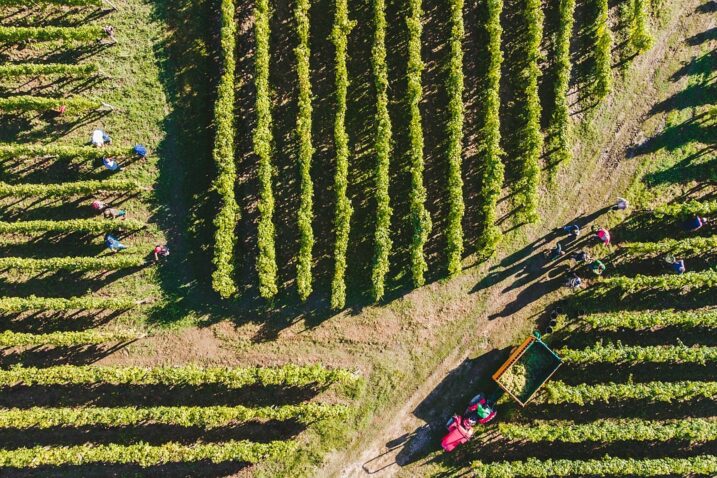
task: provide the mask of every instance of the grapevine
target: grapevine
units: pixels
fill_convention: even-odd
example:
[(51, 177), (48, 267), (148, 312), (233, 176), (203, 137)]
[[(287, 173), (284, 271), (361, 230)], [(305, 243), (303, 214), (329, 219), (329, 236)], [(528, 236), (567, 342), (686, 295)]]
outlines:
[(571, 349), (563, 349), (558, 352), (560, 356), (565, 362), (575, 364), (614, 363), (698, 363), (703, 365), (708, 362), (717, 362), (717, 348), (713, 347), (661, 346), (628, 346), (609, 343), (605, 345), (598, 344), (588, 348), (579, 350)]
[(0, 270), (13, 270), (37, 272), (38, 271), (54, 271), (58, 270), (79, 271), (105, 271), (146, 266), (146, 258), (141, 256), (110, 255), (101, 257), (60, 257), (36, 259), (37, 258), (13, 257), (0, 258)]
[(672, 311), (664, 310), (662, 311), (628, 312), (621, 312), (609, 314), (595, 314), (586, 316), (582, 319), (595, 328), (614, 331), (620, 329), (646, 330), (658, 327), (674, 326), (688, 328), (696, 327), (717, 328), (717, 310), (693, 311)]
[(688, 400), (696, 398), (712, 398), (717, 396), (717, 382), (684, 381), (680, 382), (654, 382), (618, 384), (612, 383), (591, 385), (583, 384), (571, 386), (559, 381), (552, 381), (545, 384), (546, 394), (543, 399), (546, 403), (554, 404), (571, 403), (582, 405), (598, 402), (606, 403), (623, 400), (649, 400), (657, 402), (670, 402), (674, 400)]
[(114, 298), (96, 298), (87, 296), (68, 298), (58, 298), (29, 296), (30, 297), (6, 297), (0, 298), (0, 312), (19, 312), (39, 310), (59, 311), (78, 310), (125, 310), (133, 308), (138, 305), (138, 301), (132, 299)]

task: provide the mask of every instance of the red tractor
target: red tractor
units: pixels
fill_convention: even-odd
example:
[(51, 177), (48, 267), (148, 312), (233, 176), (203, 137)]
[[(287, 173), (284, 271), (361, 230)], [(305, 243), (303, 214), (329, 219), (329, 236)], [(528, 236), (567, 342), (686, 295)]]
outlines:
[(458, 446), (465, 443), (470, 439), (474, 432), (473, 427), (477, 424), (485, 424), (491, 421), (496, 415), (494, 404), (487, 400), (483, 393), (479, 393), (470, 402), (462, 417), (456, 414), (448, 421), (447, 426), (448, 433), (443, 438), (441, 444), (443, 448), (446, 452), (450, 452)]

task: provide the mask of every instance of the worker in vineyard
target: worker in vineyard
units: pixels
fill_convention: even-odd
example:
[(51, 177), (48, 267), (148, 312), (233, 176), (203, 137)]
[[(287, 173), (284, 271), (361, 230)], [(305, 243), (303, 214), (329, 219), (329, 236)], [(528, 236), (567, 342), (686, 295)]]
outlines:
[(686, 222), (684, 228), (689, 232), (695, 232), (702, 228), (706, 224), (706, 220), (702, 217), (696, 215)]
[(102, 160), (104, 166), (109, 170), (113, 172), (121, 170), (121, 166), (120, 165), (115, 158), (111, 157), (107, 157)]
[(610, 245), (611, 237), (609, 232), (607, 229), (597, 226), (599, 227), (596, 227), (595, 237), (600, 241), (601, 241), (603, 245)]
[(549, 251), (546, 251), (546, 255), (549, 261), (550, 260), (554, 260), (565, 254), (565, 252), (562, 248), (562, 246), (560, 242), (558, 242), (554, 248)]
[(98, 213), (102, 213), (108, 206), (106, 203), (100, 200), (94, 200), (91, 205), (92, 209), (98, 212)]
[(566, 283), (565, 285), (570, 288), (575, 290), (580, 288), (582, 284), (582, 280), (577, 274), (573, 273)]
[(108, 207), (106, 207), (103, 212), (104, 217), (108, 219), (119, 219), (124, 221), (127, 216), (126, 210)]
[(573, 225), (569, 225), (562, 227), (562, 231), (568, 234), (569, 238), (573, 240), (578, 238), (580, 234), (580, 227), (576, 224), (571, 224)]
[(589, 262), (591, 258), (589, 253), (585, 250), (581, 250), (577, 252), (572, 256), (575, 261), (580, 264), (580, 263), (584, 263)]
[(133, 151), (140, 159), (144, 159), (147, 155), (147, 151), (146, 147), (140, 144), (138, 144), (133, 147)]
[(589, 270), (596, 275), (602, 275), (606, 268), (605, 264), (601, 261), (599, 259), (595, 259), (589, 266)]
[(614, 210), (624, 210), (628, 209), (629, 205), (629, 203), (627, 199), (620, 197), (618, 197), (616, 204), (611, 208)]
[(122, 250), (127, 249), (127, 246), (123, 245), (118, 239), (109, 233), (106, 233), (104, 237), (105, 244), (110, 251), (116, 253)]
[(110, 136), (101, 129), (95, 129), (92, 134), (90, 140), (92, 145), (98, 148), (102, 148), (107, 144), (111, 144), (112, 141)]
[(157, 245), (153, 250), (153, 254), (155, 262), (159, 262), (160, 258), (165, 258), (169, 256), (170, 254), (168, 247), (165, 245)]
[(685, 267), (685, 263), (683, 259), (675, 259), (671, 264), (671, 266), (673, 270), (676, 274), (681, 274), (685, 273), (686, 269)]

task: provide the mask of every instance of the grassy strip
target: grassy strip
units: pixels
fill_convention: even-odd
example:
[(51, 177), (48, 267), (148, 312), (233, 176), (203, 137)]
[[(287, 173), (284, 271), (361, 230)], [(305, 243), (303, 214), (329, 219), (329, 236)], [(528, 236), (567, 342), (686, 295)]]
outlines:
[(215, 268), (212, 274), (212, 287), (221, 297), (228, 298), (235, 294), (237, 290), (234, 279), (234, 252), (236, 243), (235, 232), (240, 212), (235, 195), (235, 185), (237, 177), (234, 149), (235, 133), (234, 123), (236, 26), (234, 18), (235, 12), (235, 4), (233, 0), (222, 0), (221, 8), (222, 15), (221, 36), (222, 73), (219, 81), (214, 109), (215, 134), (214, 145), (212, 153), (218, 176), (214, 179), (213, 188), (220, 198), (221, 204), (213, 222), (216, 229), (214, 235), (214, 248), (212, 262)]
[(583, 318), (585, 322), (598, 329), (615, 331), (621, 329), (645, 330), (657, 327), (675, 326), (685, 328), (702, 327), (717, 328), (717, 310), (693, 311), (663, 311), (627, 312), (589, 315)]
[(571, 138), (571, 125), (569, 107), (567, 96), (569, 87), (572, 66), (570, 58), (570, 43), (574, 22), (575, 0), (560, 0), (559, 7), (559, 20), (558, 35), (556, 41), (556, 76), (554, 86), (555, 105), (553, 110), (548, 128), (548, 146), (550, 157), (550, 170), (551, 180), (553, 180), (556, 170), (559, 165), (568, 163), (572, 159)]
[(93, 180), (56, 184), (21, 184), (13, 185), (0, 182), (0, 196), (23, 197), (32, 197), (41, 196), (45, 197), (56, 196), (66, 196), (95, 193), (103, 191), (120, 192), (128, 192), (143, 189), (136, 181), (119, 179), (110, 179), (108, 180)]
[(107, 146), (103, 148), (51, 145), (29, 144), (0, 144), (0, 160), (5, 160), (24, 157), (31, 158), (57, 157), (63, 159), (83, 159), (90, 160), (117, 156), (124, 157), (128, 157), (134, 154), (131, 148), (127, 148)]
[(489, 55), (489, 63), (487, 75), (487, 89), (484, 100), (485, 122), (481, 130), (481, 149), (484, 156), (484, 167), (482, 172), (480, 194), (478, 201), (481, 206), (483, 224), (478, 242), (481, 254), (485, 257), (492, 255), (502, 238), (502, 232), (496, 224), (497, 220), (497, 204), (501, 194), (504, 181), (505, 167), (501, 159), (503, 152), (500, 146), (500, 91), (501, 65), (503, 61), (503, 55), (500, 47), (501, 43), (502, 28), (500, 22), (500, 17), (503, 10), (503, 0), (487, 0), (488, 18), (485, 27), (489, 37), (488, 49)]
[(257, 93), (256, 103), (257, 123), (254, 133), (254, 151), (259, 159), (259, 170), (260, 194), (258, 207), (259, 211), (258, 240), (259, 251), (257, 261), (257, 267), (260, 284), (259, 288), (261, 296), (268, 299), (273, 297), (278, 293), (275, 241), (275, 227), (273, 221), (275, 208), (272, 179), (273, 175), (272, 156), (272, 128), (271, 99), (269, 83), (270, 45), (270, 22), (271, 10), (268, 0), (257, 0), (254, 11), (256, 51), (255, 58), (255, 81)]
[(384, 295), (385, 277), (389, 270), (389, 258), (392, 247), (392, 241), (390, 235), (390, 225), (392, 213), (389, 194), (389, 174), (392, 134), (392, 127), (388, 109), (388, 89), (389, 85), (386, 61), (386, 54), (385, 37), (386, 33), (385, 0), (373, 0), (374, 23), (375, 29), (372, 50), (372, 65), (377, 96), (376, 101), (376, 125), (375, 150), (377, 161), (375, 173), (376, 201), (377, 205), (376, 212), (375, 249), (372, 271), (372, 293), (374, 300), (379, 301)]
[(666, 458), (646, 459), (614, 458), (607, 456), (601, 459), (579, 460), (569, 460), (565, 459), (555, 460), (541, 460), (533, 458), (522, 461), (487, 463), (473, 462), (472, 467), (477, 478), (497, 478), (526, 477), (541, 478), (562, 477), (574, 475), (651, 477), (666, 475), (708, 475), (717, 472), (717, 457), (708, 455), (685, 458)]
[(603, 278), (594, 286), (600, 290), (613, 289), (617, 289), (627, 293), (632, 293), (642, 290), (661, 290), (665, 291), (674, 290), (709, 288), (717, 286), (717, 271), (710, 270), (702, 272), (689, 272), (677, 275), (677, 274), (653, 276), (638, 275), (632, 278), (622, 276)]
[(712, 215), (717, 213), (717, 201), (708, 201), (702, 202), (691, 200), (686, 202), (664, 205), (653, 209), (652, 213), (657, 217), (662, 217), (667, 216), (684, 218), (697, 215)]
[(314, 151), (311, 132), (312, 128), (312, 98), (310, 74), (310, 21), (309, 12), (311, 5), (310, 0), (298, 0), (294, 13), (297, 26), (297, 32), (299, 43), (295, 50), (299, 91), (297, 124), (296, 129), (299, 142), (298, 160), (299, 160), (301, 190), (298, 214), (298, 224), (300, 244), (299, 254), (297, 262), (297, 286), (300, 299), (304, 302), (312, 292), (312, 253), (314, 242), (314, 237), (312, 225), (313, 215), (313, 185), (311, 175), (311, 164)]
[(710, 237), (693, 237), (681, 240), (669, 239), (657, 242), (643, 242), (625, 243), (621, 244), (621, 250), (630, 254), (636, 255), (649, 254), (661, 254), (670, 253), (678, 255), (689, 255), (707, 253), (717, 250), (717, 235)]
[(347, 105), (347, 90), (349, 84), (347, 66), (347, 48), (348, 36), (356, 23), (348, 18), (348, 0), (337, 0), (335, 6), (335, 16), (331, 36), (331, 40), (335, 47), (335, 78), (337, 109), (334, 125), (334, 140), (336, 152), (336, 171), (334, 180), (336, 195), (336, 213), (334, 221), (336, 232), (336, 239), (334, 251), (335, 265), (331, 288), (331, 308), (340, 309), (345, 306), (346, 296), (346, 285), (345, 280), (348, 244), (350, 229), (350, 221), (353, 211), (351, 203), (347, 196), (349, 155), (349, 140), (345, 124)]
[(137, 221), (129, 220), (121, 221), (121, 223), (101, 218), (103, 219), (83, 219), (56, 221), (48, 220), (41, 220), (10, 222), (0, 222), (0, 234), (4, 234), (13, 233), (17, 234), (43, 232), (63, 232), (67, 233), (74, 232), (99, 233), (111, 232), (119, 229), (124, 230), (139, 230), (147, 227), (144, 223)]
[(609, 344), (596, 344), (591, 347), (580, 350), (564, 348), (558, 352), (560, 356), (566, 363), (577, 364), (610, 363), (693, 363), (704, 364), (717, 361), (717, 348), (704, 346), (697, 347), (677, 346), (628, 346), (620, 344), (607, 343)]
[(594, 96), (597, 100), (601, 100), (607, 96), (612, 90), (612, 56), (613, 39), (609, 28), (608, 21), (609, 11), (608, 0), (597, 0), (597, 14), (593, 28), (594, 34), (594, 48), (593, 52), (594, 58), (594, 83), (592, 88)]
[(68, 298), (56, 298), (31, 296), (29, 297), (6, 297), (0, 298), (0, 312), (4, 312), (45, 311), (91, 310), (125, 310), (133, 308), (138, 305), (138, 301), (131, 299), (105, 298), (96, 298), (87, 296)]
[(26, 27), (0, 26), (0, 43), (16, 43), (28, 41), (35, 41), (39, 42), (50, 41), (68, 41), (89, 42), (98, 40), (105, 35), (103, 27), (98, 25), (87, 25), (76, 27), (57, 27), (53, 26), (37, 27)]
[(407, 98), (410, 110), (410, 117), (408, 131), (410, 146), (409, 150), (410, 162), (411, 186), (409, 194), (410, 212), (410, 219), (413, 229), (412, 238), (410, 246), (411, 268), (414, 286), (419, 287), (425, 284), (425, 273), (428, 268), (424, 254), (425, 245), (432, 228), (430, 215), (425, 206), (427, 194), (424, 182), (424, 142), (421, 113), (419, 107), (423, 94), (421, 77), (424, 66), (421, 55), (422, 17), (422, 0), (409, 0), (409, 14), (406, 20), (409, 34), (408, 42), (407, 85)]
[(717, 440), (717, 420), (713, 418), (704, 419), (696, 418), (662, 421), (651, 421), (635, 418), (637, 419), (605, 419), (587, 423), (576, 423), (568, 421), (535, 421), (529, 424), (499, 423), (499, 429), (501, 434), (512, 440), (535, 442), (550, 442), (579, 443), (587, 441), (597, 442), (632, 441), (669, 441), (673, 440), (688, 441), (693, 443)]
[(105, 445), (89, 443), (83, 445), (54, 447), (40, 446), (33, 448), (19, 448), (11, 450), (4, 449), (0, 450), (0, 467), (27, 468), (34, 468), (42, 466), (79, 465), (86, 465), (90, 463), (136, 464), (142, 467), (148, 467), (167, 463), (209, 461), (215, 463), (227, 461), (256, 463), (262, 460), (290, 453), (296, 448), (295, 442), (282, 442), (254, 443), (246, 441), (228, 441), (217, 443), (202, 443), (187, 445), (171, 442), (160, 445), (151, 445), (144, 443), (128, 445), (109, 444)]
[(48, 346), (65, 347), (87, 345), (100, 344), (108, 342), (123, 342), (137, 339), (138, 335), (134, 333), (117, 333), (101, 332), (93, 330), (86, 331), (67, 331), (42, 334), (18, 333), (10, 331), (0, 332), (0, 347), (10, 347), (39, 346), (44, 345)]
[[(85, 64), (31, 64), (14, 64), (0, 65), (0, 79), (31, 76), (51, 78), (60, 77), (71, 77), (84, 78), (93, 76), (98, 73), (98, 68), (96, 64), (89, 63)], [(2, 0), (0, 0), (0, 5), (2, 5)]]
[(447, 270), (449, 275), (454, 275), (462, 271), (463, 237), (463, 231), (462, 224), (465, 208), (463, 197), (462, 162), (463, 132), (464, 114), (463, 95), (464, 87), (462, 42), (465, 34), (463, 20), (463, 0), (450, 0), (451, 33), (449, 41), (450, 47), (447, 84), (448, 96), (448, 109), (449, 115), (447, 137), (448, 176), (447, 181), (449, 210), (446, 228), (447, 244)]
[(27, 271), (37, 272), (38, 271), (55, 271), (59, 270), (78, 271), (106, 271), (138, 267), (148, 264), (145, 256), (129, 256), (120, 254), (98, 257), (67, 257), (45, 258), (40, 259), (20, 257), (12, 257), (0, 258), (0, 270)]
[(133, 407), (44, 408), (36, 407), (25, 409), (0, 409), (0, 428), (25, 429), (47, 429), (55, 427), (80, 427), (95, 426), (118, 427), (133, 426), (149, 422), (158, 424), (209, 429), (223, 427), (239, 422), (276, 420), (280, 421), (295, 420), (304, 423), (310, 423), (318, 420), (344, 418), (349, 409), (342, 405), (327, 405), (315, 403), (302, 403), (297, 405), (285, 405), (277, 407), (209, 406), (205, 407), (191, 406), (180, 406), (176, 407), (166, 406), (139, 408)]
[(591, 385), (582, 384), (570, 386), (560, 381), (550, 381), (544, 387), (546, 394), (542, 397), (542, 401), (551, 404), (574, 403), (582, 405), (600, 402), (606, 403), (624, 400), (647, 400), (655, 402), (670, 402), (674, 400), (688, 400), (696, 398), (714, 398), (717, 394), (717, 382), (682, 381), (678, 382), (659, 382), (627, 383), (621, 384), (611, 383)]
[(541, 72), (538, 64), (540, 57), (540, 45), (543, 33), (544, 15), (541, 8), (541, 0), (527, 0), (524, 13), (527, 29), (526, 61), (527, 65), (523, 75), (523, 82), (522, 95), (525, 99), (525, 121), (518, 131), (521, 153), (518, 159), (521, 168), (515, 199), (518, 220), (527, 223), (534, 223), (540, 219), (537, 212), (539, 203), (538, 190), (541, 174), (540, 157), (543, 147), (543, 138), (540, 126), (541, 107), (538, 92), (538, 78)]
[(32, 385), (53, 385), (106, 383), (132, 385), (165, 385), (169, 386), (184, 385), (198, 386), (204, 384), (216, 384), (231, 388), (239, 388), (251, 385), (277, 385), (290, 387), (321, 386), (336, 382), (343, 384), (354, 383), (358, 378), (350, 372), (342, 369), (329, 370), (319, 365), (300, 366), (290, 364), (279, 367), (270, 367), (228, 368), (224, 367), (204, 368), (192, 365), (180, 367), (163, 367), (153, 368), (131, 367), (81, 366), (64, 365), (42, 368), (14, 366), (9, 369), (0, 369), (0, 386), (12, 386), (17, 384)]
[(80, 97), (64, 98), (53, 98), (30, 96), (15, 96), (7, 98), (0, 98), (0, 111), (7, 112), (21, 112), (38, 111), (55, 110), (62, 106), (67, 106), (67, 113), (83, 112), (100, 108), (103, 104), (98, 101)]

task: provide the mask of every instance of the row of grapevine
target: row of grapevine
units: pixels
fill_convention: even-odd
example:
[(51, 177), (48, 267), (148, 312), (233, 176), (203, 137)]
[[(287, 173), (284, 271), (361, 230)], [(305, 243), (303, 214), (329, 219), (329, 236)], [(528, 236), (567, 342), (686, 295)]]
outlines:
[(353, 211), (351, 203), (347, 196), (349, 157), (349, 138), (346, 131), (347, 91), (349, 84), (347, 66), (347, 50), (348, 36), (355, 24), (348, 16), (348, 0), (336, 0), (335, 5), (335, 12), (334, 23), (331, 34), (331, 40), (335, 48), (335, 81), (337, 106), (334, 127), (334, 139), (336, 154), (336, 170), (334, 184), (336, 195), (336, 213), (334, 221), (336, 232), (334, 256), (335, 265), (331, 288), (331, 307), (336, 310), (345, 307), (346, 295), (346, 286), (345, 279), (350, 228), (350, 222)]
[(565, 362), (573, 364), (612, 363), (696, 363), (703, 364), (717, 361), (717, 348), (704, 346), (696, 347), (688, 347), (683, 345), (673, 346), (631, 346), (610, 343), (606, 344), (599, 343), (588, 348), (578, 350), (565, 348), (560, 350), (559, 354)]
[(290, 387), (319, 386), (336, 382), (346, 384), (355, 382), (358, 378), (350, 372), (342, 369), (327, 369), (319, 365), (301, 366), (288, 364), (280, 367), (259, 367), (237, 368), (219, 367), (207, 368), (191, 365), (180, 367), (161, 367), (153, 368), (131, 367), (83, 366), (62, 365), (45, 368), (15, 366), (0, 370), (0, 386), (12, 386), (17, 384), (38, 385), (94, 384), (99, 383), (134, 385), (165, 385), (169, 386), (215, 384), (231, 388), (238, 388), (254, 385), (277, 385)]
[(376, 132), (374, 149), (376, 156), (375, 185), (376, 208), (375, 251), (372, 269), (372, 291), (374, 300), (379, 301), (384, 294), (385, 277), (389, 270), (389, 257), (392, 246), (392, 241), (390, 235), (390, 227), (392, 212), (389, 194), (389, 172), (392, 136), (392, 127), (388, 109), (388, 89), (389, 85), (386, 61), (386, 52), (385, 37), (386, 33), (385, 0), (373, 0), (374, 34), (372, 49), (372, 64), (376, 94)]
[(173, 442), (157, 445), (142, 443), (128, 445), (87, 443), (81, 445), (54, 447), (40, 446), (32, 448), (0, 449), (0, 467), (33, 468), (48, 466), (99, 464), (135, 464), (141, 467), (147, 467), (169, 463), (205, 461), (215, 463), (226, 461), (256, 463), (264, 459), (281, 456), (294, 451), (296, 447), (296, 442), (282, 442), (254, 443), (246, 441), (228, 441), (216, 443), (199, 443), (188, 445)]
[(29, 311), (60, 311), (83, 310), (127, 310), (138, 306), (140, 301), (127, 298), (98, 298), (87, 296), (68, 298), (60, 298), (28, 296), (30, 297), (4, 297), (0, 298), (0, 313), (15, 313)]
[(463, 196), (462, 163), (464, 111), (463, 96), (464, 87), (463, 64), (463, 52), (462, 43), (465, 35), (463, 19), (464, 0), (449, 0), (450, 10), (451, 30), (449, 41), (450, 50), (449, 57), (447, 87), (448, 99), (447, 151), (448, 169), (447, 187), (448, 191), (448, 215), (446, 227), (447, 249), (447, 270), (449, 275), (454, 275), (460, 272), (462, 268), (463, 242), (463, 231), (462, 224), (465, 208)]
[(221, 204), (213, 222), (215, 227), (214, 238), (214, 248), (212, 262), (215, 268), (212, 274), (212, 287), (221, 297), (228, 298), (236, 292), (233, 274), (234, 270), (235, 228), (240, 213), (235, 194), (235, 186), (237, 175), (234, 154), (234, 125), (236, 25), (234, 17), (235, 13), (235, 5), (233, 0), (222, 0), (221, 5), (222, 20), (220, 33), (221, 41), (222, 71), (219, 81), (214, 108), (215, 137), (212, 155), (218, 173), (212, 186), (220, 198)]
[(346, 418), (348, 408), (341, 405), (328, 405), (308, 402), (295, 405), (284, 405), (275, 407), (214, 406), (200, 407), (196, 406), (120, 407), (46, 408), (36, 407), (25, 409), (0, 409), (0, 428), (27, 429), (46, 429), (54, 427), (86, 427), (90, 426), (123, 427), (149, 423), (209, 429), (228, 426), (233, 423), (251, 421), (266, 421), (275, 420), (280, 421), (295, 420), (307, 424), (318, 420)]
[(632, 0), (630, 22), (629, 42), (632, 49), (635, 54), (641, 54), (649, 50), (652, 46), (654, 41), (647, 27), (647, 17), (645, 0)]
[(541, 173), (540, 158), (543, 147), (543, 138), (540, 125), (541, 107), (538, 92), (538, 78), (540, 74), (538, 63), (540, 56), (540, 45), (542, 40), (544, 16), (540, 0), (527, 0), (524, 13), (526, 25), (525, 54), (526, 68), (522, 75), (521, 82), (521, 93), (525, 101), (524, 122), (517, 133), (520, 143), (520, 155), (518, 159), (520, 167), (520, 176), (515, 197), (515, 202), (518, 209), (517, 216), (519, 220), (530, 223), (536, 222), (539, 218), (537, 212), (539, 199), (538, 194)]
[(652, 210), (652, 213), (659, 218), (664, 216), (683, 218), (698, 215), (703, 216), (717, 214), (717, 201), (702, 201), (691, 200), (685, 202), (670, 204), (659, 206)]
[(593, 93), (596, 99), (600, 100), (607, 96), (612, 89), (612, 54), (613, 40), (608, 21), (609, 11), (608, 0), (597, 0), (597, 15), (595, 19), (594, 30), (594, 48), (595, 74), (593, 89)]
[[(33, 5), (43, 4), (74, 7), (93, 6), (102, 6), (104, 1), (105, 0), (33, 0)], [(20, 6), (24, 7), (28, 5), (26, 0), (0, 0), (0, 6)]]
[(137, 181), (124, 179), (110, 179), (106, 180), (92, 180), (54, 184), (9, 184), (0, 182), (0, 196), (23, 197), (37, 197), (68, 196), (86, 194), (92, 194), (100, 192), (131, 192), (144, 189)]
[(525, 461), (520, 461), (489, 463), (473, 462), (472, 467), (476, 477), (481, 478), (499, 478), (522, 477), (544, 478), (574, 476), (620, 476), (639, 477), (711, 475), (717, 472), (717, 456), (705, 455), (685, 458), (668, 458), (646, 459), (616, 458), (606, 456), (602, 459), (578, 460), (557, 459), (542, 460), (530, 458)]
[(687, 328), (717, 328), (717, 310), (675, 311), (665, 310), (661, 311), (651, 311), (623, 312), (599, 314), (591, 314), (582, 319), (594, 328), (613, 331), (621, 329), (646, 330), (654, 328), (671, 326)]
[(425, 274), (428, 268), (424, 254), (424, 249), (432, 227), (431, 217), (425, 206), (427, 194), (424, 182), (424, 142), (421, 113), (419, 106), (423, 95), (422, 82), (422, 72), (425, 67), (421, 57), (422, 17), (423, 13), (421, 0), (409, 0), (409, 14), (406, 20), (409, 34), (407, 46), (408, 53), (407, 68), (407, 99), (410, 110), (410, 116), (408, 128), (411, 183), (409, 195), (410, 213), (410, 222), (412, 226), (412, 237), (410, 247), (410, 263), (414, 286), (419, 287), (425, 284)]
[(96, 25), (88, 25), (76, 27), (56, 27), (52, 26), (38, 27), (30, 27), (0, 26), (0, 43), (16, 43), (30, 41), (44, 42), (47, 41), (65, 41), (88, 42), (97, 40), (103, 37), (105, 34), (103, 27)]
[(126, 220), (119, 223), (103, 219), (75, 219), (58, 221), (44, 220), (21, 221), (15, 222), (0, 222), (0, 234), (15, 234), (45, 232), (72, 233), (72, 232), (101, 233), (110, 232), (120, 229), (130, 231), (139, 230), (145, 228), (145, 224), (138, 221)]
[(548, 133), (551, 170), (553, 176), (558, 165), (565, 164), (572, 158), (571, 141), (571, 125), (568, 98), (567, 98), (570, 82), (570, 78), (572, 66), (570, 56), (570, 43), (574, 22), (575, 0), (560, 0), (559, 7), (559, 20), (555, 56), (556, 68), (554, 88), (555, 103), (548, 128)]
[(271, 97), (269, 82), (270, 44), (270, 22), (271, 10), (268, 0), (258, 0), (255, 5), (254, 13), (255, 23), (255, 40), (256, 44), (255, 61), (256, 106), (257, 122), (254, 132), (254, 151), (259, 160), (258, 174), (260, 183), (258, 241), (259, 252), (257, 262), (260, 295), (265, 298), (272, 298), (278, 293), (275, 241), (274, 210), (272, 151), (273, 136), (272, 131)]
[(297, 266), (297, 287), (300, 300), (305, 301), (312, 292), (312, 253), (314, 242), (314, 237), (312, 224), (313, 216), (313, 184), (311, 176), (311, 167), (314, 150), (312, 142), (312, 97), (310, 71), (310, 23), (309, 10), (311, 6), (310, 0), (298, 0), (294, 13), (299, 44), (295, 49), (299, 93), (298, 102), (298, 112), (296, 129), (299, 145), (298, 158), (300, 173), (300, 202), (298, 212), (298, 224), (300, 245)]
[(501, 67), (503, 60), (501, 45), (502, 28), (500, 20), (503, 9), (503, 0), (486, 0), (487, 20), (485, 26), (488, 37), (488, 64), (483, 107), (485, 111), (484, 123), (480, 131), (481, 142), (480, 151), (483, 156), (481, 184), (478, 200), (481, 210), (482, 227), (478, 241), (481, 254), (486, 257), (491, 255), (495, 250), (502, 237), (502, 233), (497, 224), (497, 204), (501, 194), (505, 175), (505, 167), (501, 158), (503, 154), (500, 145), (500, 93)]
[(714, 252), (717, 248), (717, 236), (709, 237), (693, 237), (681, 240), (667, 239), (657, 242), (643, 242), (625, 243), (621, 244), (621, 249), (627, 253), (635, 255), (662, 254), (669, 253), (677, 255), (694, 255)]
[[(50, 271), (65, 270), (78, 272), (81, 271), (106, 271), (130, 268), (141, 267), (147, 264), (147, 258), (144, 256), (122, 255), (109, 255), (98, 257), (63, 257), (41, 258), (11, 257), (0, 258), (0, 271), (4, 270), (38, 272), (39, 271)], [(147, 253), (152, 248), (147, 247)]]
[(624, 400), (649, 400), (657, 402), (670, 402), (674, 400), (688, 400), (696, 398), (713, 398), (717, 396), (717, 382), (684, 381), (672, 382), (617, 383), (610, 383), (590, 385), (582, 384), (571, 386), (559, 381), (547, 382), (544, 388), (546, 393), (543, 399), (546, 403), (553, 404), (573, 403), (581, 405), (598, 402), (609, 403)]
[(92, 63), (80, 64), (64, 64), (60, 63), (36, 64), (27, 63), (25, 64), (12, 64), (0, 65), (0, 79), (4, 79), (29, 76), (50, 78), (59, 77), (67, 77), (86, 78), (99, 74), (98, 66)]
[(87, 331), (70, 331), (54, 332), (42, 334), (19, 333), (5, 330), (7, 331), (0, 332), (0, 347), (20, 347), (44, 345), (48, 346), (65, 347), (96, 344), (100, 344), (108, 342), (124, 342), (134, 340), (139, 337), (136, 333), (123, 332), (119, 333), (113, 332), (102, 332), (93, 330)]
[(108, 146), (101, 148), (55, 145), (25, 144), (0, 144), (0, 160), (26, 158), (30, 159), (54, 157), (61, 159), (94, 160), (106, 157), (127, 157), (133, 154), (132, 148), (127, 148)]
[(99, 109), (102, 105), (102, 102), (81, 97), (61, 98), (54, 98), (31, 96), (15, 96), (6, 98), (0, 98), (0, 111), (5, 112), (20, 112), (39, 111), (56, 110), (62, 106), (67, 106), (67, 113), (75, 113)]
[(554, 442), (577, 443), (588, 441), (594, 442), (635, 441), (668, 441), (673, 440), (688, 441), (693, 443), (717, 440), (717, 421), (713, 418), (691, 418), (685, 419), (662, 421), (650, 421), (642, 419), (604, 419), (586, 423), (577, 423), (563, 420), (549, 421), (536, 421), (524, 424), (506, 423), (499, 424), (500, 434), (512, 440), (520, 440), (534, 442)]
[(717, 271), (711, 270), (700, 272), (689, 272), (678, 275), (664, 275), (652, 276), (638, 275), (635, 277), (618, 276), (614, 277), (603, 278), (597, 283), (596, 287), (601, 290), (612, 289), (617, 289), (627, 293), (633, 293), (642, 290), (661, 290), (665, 291), (674, 290), (694, 289), (709, 288), (717, 286)]

